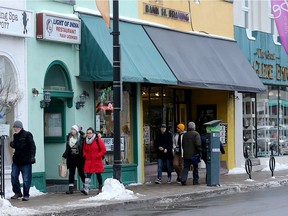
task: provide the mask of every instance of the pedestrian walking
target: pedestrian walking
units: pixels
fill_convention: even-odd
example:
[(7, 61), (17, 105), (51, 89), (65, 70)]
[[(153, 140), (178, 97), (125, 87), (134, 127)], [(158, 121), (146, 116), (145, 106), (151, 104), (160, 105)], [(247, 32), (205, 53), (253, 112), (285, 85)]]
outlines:
[(172, 134), (168, 131), (166, 130), (167, 128), (166, 124), (162, 124), (160, 128), (160, 132), (156, 137), (154, 144), (157, 154), (158, 169), (157, 178), (155, 181), (156, 184), (161, 184), (162, 180), (162, 174), (164, 165), (166, 165), (167, 169), (167, 177), (168, 175), (167, 183), (171, 183), (171, 179), (172, 175), (171, 176), (172, 170), (173, 150), (173, 138)]
[(188, 177), (188, 173), (190, 169), (191, 165), (193, 165), (193, 185), (198, 185), (199, 183), (199, 177), (198, 164), (201, 160), (201, 141), (200, 134), (196, 131), (195, 130), (196, 126), (194, 122), (189, 122), (188, 125), (188, 130), (183, 136), (182, 143), (183, 151), (184, 167), (182, 173), (182, 177), (181, 181), (182, 185), (186, 185), (186, 182)]
[[(11, 177), (12, 189), (15, 194), (10, 199), (17, 199), (23, 196), (22, 201), (28, 201), (30, 196), (29, 192), (30, 190), (32, 179), (32, 166), (35, 162), (36, 146), (33, 137), (32, 133), (23, 129), (23, 125), (21, 121), (18, 120), (13, 123), (13, 128), (14, 132), (13, 137), (13, 141), (9, 144), (14, 150)], [(21, 191), (19, 179), (20, 172), (23, 180), (23, 194)]]
[(71, 126), (71, 130), (66, 137), (66, 147), (65, 151), (62, 156), (64, 158), (67, 160), (67, 167), (69, 171), (69, 188), (67, 192), (66, 190), (66, 194), (73, 194), (74, 185), (76, 168), (81, 179), (84, 187), (85, 180), (85, 176), (83, 168), (84, 163), (83, 158), (83, 137), (79, 131), (80, 131), (78, 126), (76, 125)]
[(185, 132), (185, 125), (181, 123), (179, 124), (178, 124), (176, 129), (177, 131), (173, 138), (173, 154), (174, 152), (173, 161), (173, 166), (177, 175), (177, 180), (176, 178), (177, 183), (181, 183), (181, 178), (183, 167), (183, 158), (182, 160), (183, 152), (182, 143), (183, 135)]
[(104, 169), (103, 158), (106, 152), (106, 147), (103, 140), (96, 134), (95, 133), (94, 129), (90, 127), (90, 128), (87, 129), (86, 133), (86, 137), (84, 141), (83, 147), (84, 167), (84, 171), (86, 176), (85, 181), (84, 189), (82, 191), (83, 194), (88, 195), (89, 193), (92, 174), (95, 173), (97, 178), (98, 184), (98, 192), (96, 193), (102, 193), (103, 181), (101, 173), (103, 173)]

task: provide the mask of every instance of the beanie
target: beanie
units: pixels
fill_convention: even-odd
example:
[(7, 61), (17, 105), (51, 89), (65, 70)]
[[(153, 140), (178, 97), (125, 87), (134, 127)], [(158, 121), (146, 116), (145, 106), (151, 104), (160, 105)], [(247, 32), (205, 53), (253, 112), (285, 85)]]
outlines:
[(23, 128), (23, 125), (21, 121), (17, 120), (16, 120), (13, 125), (13, 128)]
[(178, 128), (183, 132), (185, 129), (185, 125), (181, 123), (177, 125), (177, 129)]
[(70, 128), (76, 130), (78, 133), (79, 131), (79, 127), (76, 125), (74, 125)]

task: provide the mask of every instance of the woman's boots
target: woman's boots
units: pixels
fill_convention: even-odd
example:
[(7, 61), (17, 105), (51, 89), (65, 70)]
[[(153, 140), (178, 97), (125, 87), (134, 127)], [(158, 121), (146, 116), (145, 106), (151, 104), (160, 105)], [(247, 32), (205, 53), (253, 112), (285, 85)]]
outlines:
[(81, 191), (83, 194), (88, 195), (89, 193), (90, 186), (91, 180), (91, 178), (85, 178), (85, 182), (84, 186), (83, 191)]
[(73, 194), (73, 187), (75, 186), (69, 186), (69, 190), (65, 192), (67, 193), (65, 194)]
[(100, 185), (99, 185), (98, 189), (97, 194), (102, 193), (102, 187), (104, 186)]

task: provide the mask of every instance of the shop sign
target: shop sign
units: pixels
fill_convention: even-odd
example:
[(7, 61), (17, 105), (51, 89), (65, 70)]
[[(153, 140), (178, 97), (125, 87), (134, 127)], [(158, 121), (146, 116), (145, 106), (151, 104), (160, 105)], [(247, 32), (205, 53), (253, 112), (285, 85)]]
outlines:
[(68, 43), (75, 44), (80, 44), (81, 40), (81, 23), (80, 19), (76, 18), (77, 17), (73, 18), (67, 16), (63, 16), (45, 13), (39, 13), (38, 15), (37, 13), (36, 35), (37, 39), (47, 40), (52, 41)]
[(260, 60), (264, 60), (275, 61), (277, 57), (276, 57), (275, 53), (272, 53), (268, 50), (264, 51), (260, 48), (259, 47), (255, 53), (257, 56), (259, 60), (255, 60), (253, 63), (253, 68), (256, 72), (259, 78), (270, 80), (273, 80), (284, 81), (288, 80), (288, 67), (282, 66), (280, 64), (276, 63), (274, 68), (274, 64), (264, 63)]
[(34, 19), (33, 12), (24, 10), (14, 9), (2, 7), (0, 7), (0, 34), (15, 36), (22, 37), (33, 37), (34, 35), (34, 26), (33, 28)]
[[(109, 151), (114, 151), (114, 138), (100, 138), (103, 140), (106, 147), (106, 150)], [(121, 151), (124, 151), (124, 139), (122, 136), (120, 139), (120, 147)]]
[(166, 18), (172, 19), (185, 22), (190, 22), (190, 14), (187, 12), (166, 8), (165, 8), (161, 6), (153, 5), (144, 3), (144, 14), (147, 14), (161, 17)]

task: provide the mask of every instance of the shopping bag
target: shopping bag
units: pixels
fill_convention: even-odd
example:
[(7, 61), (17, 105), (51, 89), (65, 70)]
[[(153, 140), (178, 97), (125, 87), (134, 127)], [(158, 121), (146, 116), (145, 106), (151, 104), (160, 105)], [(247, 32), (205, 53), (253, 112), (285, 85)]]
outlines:
[(67, 169), (67, 164), (65, 159), (64, 158), (60, 164), (58, 164), (58, 168), (59, 176), (64, 178), (65, 177), (66, 177), (68, 172)]

